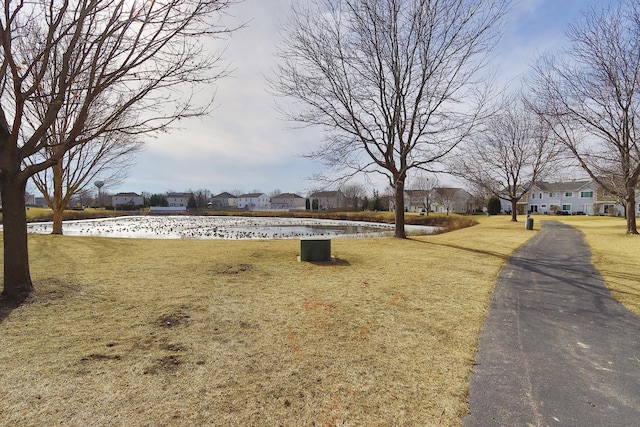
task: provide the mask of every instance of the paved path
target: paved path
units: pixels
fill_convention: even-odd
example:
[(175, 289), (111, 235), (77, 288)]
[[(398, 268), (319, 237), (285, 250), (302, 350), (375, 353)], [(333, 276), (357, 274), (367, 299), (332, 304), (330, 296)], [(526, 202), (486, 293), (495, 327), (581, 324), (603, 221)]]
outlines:
[(464, 426), (640, 426), (640, 318), (628, 311), (610, 295), (597, 271), (590, 263), (590, 251), (580, 231), (555, 221), (544, 221), (542, 231), (514, 254), (500, 275), (483, 331), (470, 386), (470, 413), (464, 419)]

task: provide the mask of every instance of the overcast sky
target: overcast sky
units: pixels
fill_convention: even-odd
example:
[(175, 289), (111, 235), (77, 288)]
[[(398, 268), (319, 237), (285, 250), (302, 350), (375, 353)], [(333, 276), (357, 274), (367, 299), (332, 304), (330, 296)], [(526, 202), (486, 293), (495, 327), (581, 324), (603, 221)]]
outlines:
[[(108, 189), (114, 193), (121, 191), (161, 193), (175, 191), (206, 189), (214, 193), (236, 190), (246, 192), (257, 190), (267, 193), (278, 190), (306, 195), (308, 190), (318, 185), (305, 179), (322, 166), (300, 156), (322, 140), (322, 135), (318, 129), (294, 129), (294, 124), (285, 122), (275, 109), (273, 96), (267, 91), (266, 76), (272, 73), (276, 59), (274, 54), (279, 38), (278, 25), (293, 0), (246, 0), (228, 10), (231, 16), (225, 18), (231, 27), (244, 22), (249, 23), (220, 46), (226, 46), (225, 57), (231, 64), (232, 74), (219, 82), (216, 91), (216, 109), (210, 117), (182, 122), (182, 129), (147, 140), (145, 149), (137, 155), (136, 164), (126, 180), (121, 185)], [(567, 24), (580, 17), (582, 12), (591, 5), (605, 4), (606, 0), (516, 0), (506, 24), (506, 32), (497, 51), (492, 66), (496, 67), (502, 81), (516, 81), (528, 72), (532, 61), (542, 53), (555, 50), (563, 43)], [(445, 177), (440, 177), (442, 183), (450, 180)]]

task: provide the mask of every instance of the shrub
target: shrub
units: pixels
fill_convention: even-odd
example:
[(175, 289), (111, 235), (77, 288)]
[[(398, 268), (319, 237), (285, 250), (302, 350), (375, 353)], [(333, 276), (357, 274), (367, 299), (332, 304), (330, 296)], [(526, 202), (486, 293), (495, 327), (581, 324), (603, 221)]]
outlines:
[(488, 213), (491, 215), (499, 214), (501, 211), (501, 206), (500, 199), (497, 197), (494, 197), (490, 198), (487, 204)]

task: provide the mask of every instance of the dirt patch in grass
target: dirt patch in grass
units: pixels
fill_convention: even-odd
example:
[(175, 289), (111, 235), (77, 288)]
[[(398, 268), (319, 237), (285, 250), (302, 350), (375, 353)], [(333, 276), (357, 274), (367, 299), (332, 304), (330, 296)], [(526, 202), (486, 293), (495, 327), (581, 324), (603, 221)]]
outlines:
[(254, 268), (252, 264), (241, 263), (236, 265), (223, 265), (216, 268), (211, 271), (215, 274), (228, 275), (233, 275), (242, 273), (250, 271)]
[(190, 315), (183, 312), (176, 312), (178, 313), (164, 314), (158, 317), (157, 322), (158, 326), (165, 328), (171, 328), (186, 324), (190, 318)]
[(216, 425), (397, 426), (460, 425), (467, 408), (468, 381), (480, 332), (497, 275), (509, 255), (532, 235), (521, 223), (511, 224), (506, 217), (480, 219), (480, 225), (437, 236), (422, 236), (406, 240), (384, 238), (332, 240), (333, 255), (343, 263), (309, 263), (297, 261), (299, 241), (167, 241), (30, 235), (32, 274), (37, 284), (54, 277), (48, 297), (12, 310), (1, 324), (0, 418), (8, 425)]

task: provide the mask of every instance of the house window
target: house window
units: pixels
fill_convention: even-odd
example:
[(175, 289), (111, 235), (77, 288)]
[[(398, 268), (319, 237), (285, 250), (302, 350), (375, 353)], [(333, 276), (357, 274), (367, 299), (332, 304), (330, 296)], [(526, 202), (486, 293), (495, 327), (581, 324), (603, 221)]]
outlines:
[(548, 205), (545, 204), (541, 205), (541, 208), (547, 208), (547, 206)]
[(573, 195), (573, 193), (569, 191), (570, 192), (565, 192), (565, 197), (572, 197)]
[(562, 206), (562, 210), (565, 211), (571, 211), (571, 204), (563, 204)]
[(531, 198), (533, 199), (537, 198), (536, 197), (535, 193), (532, 193)]
[(593, 191), (582, 191), (580, 197), (583, 198), (592, 198), (593, 196)]
[(539, 193), (539, 198), (542, 199), (543, 195), (542, 193)]
[(549, 195), (549, 197), (555, 197), (555, 193), (554, 192), (550, 192)]

